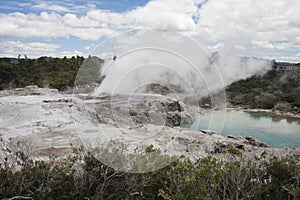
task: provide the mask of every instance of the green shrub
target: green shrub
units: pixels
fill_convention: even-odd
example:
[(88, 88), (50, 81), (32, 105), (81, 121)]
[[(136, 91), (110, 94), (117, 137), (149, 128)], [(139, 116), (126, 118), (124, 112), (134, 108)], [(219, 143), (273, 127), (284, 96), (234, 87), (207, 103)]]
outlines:
[(242, 155), (242, 152), (232, 145), (230, 145), (229, 144), (228, 149), (227, 151), (232, 154), (235, 155), (240, 156), (238, 157), (242, 157), (243, 153)]
[[(186, 160), (177, 160), (168, 166), (152, 172), (144, 173), (128, 173), (120, 171), (104, 164), (92, 154), (86, 151), (82, 148), (73, 148), (74, 152), (65, 158), (54, 158), (47, 161), (34, 161), (24, 153), (13, 154), (21, 161), (15, 168), (11, 168), (8, 163), (13, 157), (9, 157), (3, 159), (0, 165), (0, 199), (5, 199), (19, 196), (28, 197), (35, 199), (192, 199), (295, 199), (299, 199), (300, 189), (300, 166), (299, 157), (294, 156), (279, 158), (275, 157), (269, 160), (265, 159), (261, 160), (258, 158), (252, 161), (241, 158), (236, 161), (221, 161), (211, 157), (200, 158), (196, 163), (192, 163)], [(227, 148), (230, 153), (241, 156), (234, 146)], [(11, 149), (9, 153), (4, 155), (10, 155), (15, 151)], [(150, 145), (151, 154), (154, 148)], [(4, 151), (9, 151), (5, 148), (0, 148)]]
[(257, 76), (255, 75), (245, 80), (241, 80), (233, 83), (226, 88), (227, 97), (230, 103), (235, 106), (244, 106), (252, 108), (256, 108), (271, 109), (277, 104), (281, 102), (288, 102), (291, 108), (287, 107), (286, 109), (280, 108), (281, 110), (286, 111), (293, 111), (299, 113), (300, 101), (300, 73), (292, 71), (291, 72), (279, 73), (274, 70), (269, 70), (265, 75), (261, 76)]

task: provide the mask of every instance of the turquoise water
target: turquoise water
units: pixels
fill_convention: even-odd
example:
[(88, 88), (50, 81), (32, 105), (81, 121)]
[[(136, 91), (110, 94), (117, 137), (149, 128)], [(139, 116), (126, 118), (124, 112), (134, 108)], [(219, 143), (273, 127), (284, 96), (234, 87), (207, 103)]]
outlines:
[(226, 112), (226, 115), (224, 115), (224, 111), (215, 111), (200, 116), (199, 119), (190, 127), (194, 130), (207, 129), (219, 132), (223, 135), (248, 136), (253, 136), (266, 143), (271, 147), (300, 147), (300, 120), (297, 119), (283, 118), (261, 113), (248, 113), (241, 111), (234, 111)]

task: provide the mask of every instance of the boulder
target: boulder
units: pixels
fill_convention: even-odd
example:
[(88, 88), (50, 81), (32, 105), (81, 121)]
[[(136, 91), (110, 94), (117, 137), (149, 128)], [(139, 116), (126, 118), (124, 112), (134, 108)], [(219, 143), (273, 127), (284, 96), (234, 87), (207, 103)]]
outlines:
[(218, 134), (216, 132), (209, 130), (200, 130), (201, 132), (207, 135), (211, 135)]
[(216, 142), (218, 143), (215, 143), (214, 150), (215, 151), (211, 153), (223, 153), (227, 151), (228, 145), (224, 143), (220, 142)]
[(242, 141), (245, 139), (243, 137), (239, 136), (228, 135), (227, 138), (233, 139), (238, 141)]
[(167, 110), (170, 111), (177, 111), (181, 112), (185, 110), (183, 108), (180, 104), (179, 101), (175, 100), (171, 100), (173, 101), (169, 103), (168, 101), (167, 106)]
[(265, 143), (261, 141), (256, 138), (249, 136), (244, 139), (247, 140), (243, 143), (259, 147), (267, 148), (270, 146)]

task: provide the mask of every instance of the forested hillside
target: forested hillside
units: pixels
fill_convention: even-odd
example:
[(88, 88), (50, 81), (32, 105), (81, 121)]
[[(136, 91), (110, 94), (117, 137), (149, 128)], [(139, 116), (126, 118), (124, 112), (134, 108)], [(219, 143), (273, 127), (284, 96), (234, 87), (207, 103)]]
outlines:
[(256, 75), (249, 78), (245, 80), (241, 80), (230, 85), (226, 90), (228, 97), (230, 103), (235, 106), (237, 105), (252, 108), (272, 109), (274, 108), (279, 110), (300, 112), (300, 73), (297, 71), (283, 71), (269, 70), (265, 75), (261, 76)]
[[(76, 77), (77, 72), (86, 58), (79, 56), (76, 57), (74, 56), (70, 58), (65, 57), (63, 58), (41, 57), (37, 59), (28, 59), (4, 58), (0, 58), (0, 90), (19, 87), (24, 87), (28, 85), (37, 85), (41, 87), (48, 86), (52, 88), (56, 88), (60, 90), (65, 90), (68, 86), (72, 86)], [(97, 75), (92, 68), (83, 67), (87, 71), (82, 71), (82, 74), (86, 74), (85, 75), (86, 80), (93, 80)], [(99, 58), (95, 57), (91, 57), (89, 60), (94, 63), (100, 60)], [(89, 79), (89, 76), (92, 76), (92, 79)], [(85, 82), (80, 81), (84, 84)]]

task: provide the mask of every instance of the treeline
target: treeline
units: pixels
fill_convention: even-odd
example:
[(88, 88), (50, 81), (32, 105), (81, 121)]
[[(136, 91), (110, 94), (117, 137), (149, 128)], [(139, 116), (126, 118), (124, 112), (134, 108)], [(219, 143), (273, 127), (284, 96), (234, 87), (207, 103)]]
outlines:
[(286, 111), (292, 111), (300, 113), (300, 73), (296, 71), (282, 71), (270, 70), (264, 75), (255, 75), (245, 80), (241, 80), (236, 82), (232, 84), (226, 88), (226, 92), (230, 103), (235, 106), (240, 106), (252, 108), (273, 109), (281, 110)]
[[(73, 86), (77, 73), (81, 65), (88, 60), (93, 63), (101, 61), (96, 57), (90, 57), (87, 59), (81, 56), (74, 56), (70, 58), (65, 57), (63, 58), (41, 57), (37, 59), (30, 59), (4, 58), (0, 58), (0, 90), (19, 87), (24, 87), (28, 85), (37, 85), (41, 87), (47, 86), (61, 90), (63, 90), (70, 86), (71, 87)], [(99, 70), (99, 66), (96, 65), (85, 70), (81, 73), (84, 74), (85, 81), (80, 80), (79, 83), (85, 84), (89, 81), (94, 80), (96, 75), (98, 79), (99, 72), (95, 73), (95, 68)]]
[(115, 199), (113, 200), (122, 199), (172, 199), (176, 200), (189, 199), (251, 199), (275, 200), (288, 199), (300, 199), (300, 169), (299, 156), (293, 156), (281, 158), (275, 157), (269, 159), (265, 159), (266, 153), (260, 155), (251, 161), (243, 159), (243, 155), (237, 155), (233, 153), (229, 156), (236, 156), (240, 158), (230, 162), (219, 161), (214, 158), (210, 157), (199, 159), (196, 164), (183, 160), (178, 160), (166, 167), (153, 172), (135, 174), (131, 173), (122, 172), (105, 165), (91, 154), (83, 151), (79, 148), (74, 148), (73, 153), (66, 158), (55, 159), (54, 156), (48, 161), (30, 159), (25, 151), (14, 151), (6, 147), (5, 151), (8, 156), (3, 159), (0, 168), (0, 199), (7, 199)]

